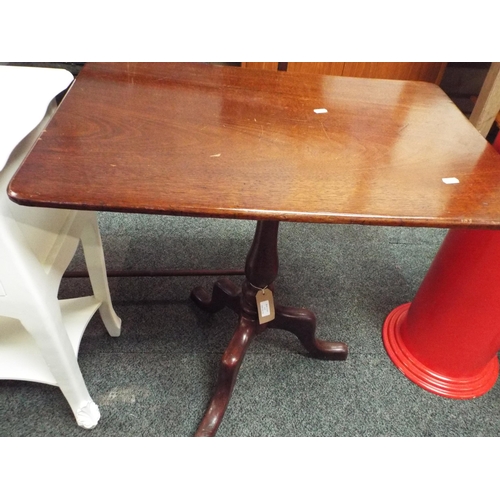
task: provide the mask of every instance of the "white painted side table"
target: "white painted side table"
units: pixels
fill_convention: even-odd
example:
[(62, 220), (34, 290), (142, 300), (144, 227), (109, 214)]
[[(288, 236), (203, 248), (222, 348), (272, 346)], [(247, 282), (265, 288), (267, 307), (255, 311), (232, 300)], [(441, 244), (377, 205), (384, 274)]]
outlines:
[[(43, 140), (43, 133), (57, 108), (54, 98), (72, 83), (73, 77), (68, 71), (61, 69), (9, 66), (0, 66), (0, 379), (31, 381), (59, 386), (67, 400), (79, 425), (88, 429), (95, 427), (100, 417), (99, 409), (90, 396), (77, 361), (79, 345), (88, 322), (98, 309), (109, 334), (117, 337), (120, 333), (121, 323), (111, 304), (101, 241), (95, 212), (25, 207), (13, 203), (7, 196), (7, 187), (12, 177), (38, 140)], [(63, 300), (57, 300), (61, 278), (81, 241), (94, 295)]]

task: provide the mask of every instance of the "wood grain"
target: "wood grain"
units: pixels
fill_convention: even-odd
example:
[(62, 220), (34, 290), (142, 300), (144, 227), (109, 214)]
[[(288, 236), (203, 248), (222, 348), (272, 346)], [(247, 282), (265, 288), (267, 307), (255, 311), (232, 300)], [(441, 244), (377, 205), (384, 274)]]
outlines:
[(447, 63), (411, 62), (346, 62), (342, 76), (348, 76), (370, 78), (407, 80), (424, 81), (439, 84), (443, 75)]
[[(50, 207), (267, 220), (445, 227), (500, 227), (500, 157), (437, 85), (427, 83), (312, 75), (186, 63), (89, 63), (84, 67), (60, 108), (10, 185), (9, 196), (18, 203)], [(444, 184), (443, 178), (457, 177), (459, 184)], [(317, 115), (314, 109), (326, 108), (329, 112)]]
[(288, 64), (287, 71), (300, 73), (319, 74), (329, 75), (336, 76), (342, 76), (344, 70), (345, 62), (289, 62)]
[(241, 67), (249, 69), (261, 69), (268, 70), (277, 71), (278, 67), (278, 62), (241, 62)]
[[(426, 81), (432, 83), (440, 84), (442, 78), (446, 67), (446, 63), (437, 62), (288, 62), (287, 65), (287, 71), (301, 73), (333, 75), (331, 76), (347, 76), (369, 78)], [(278, 63), (242, 63), (242, 67), (256, 68), (261, 69), (277, 70)]]
[(480, 132), (485, 138), (488, 134), (494, 122), (498, 117), (500, 109), (500, 62), (493, 62), (487, 74), (476, 103), (470, 117), (470, 121)]

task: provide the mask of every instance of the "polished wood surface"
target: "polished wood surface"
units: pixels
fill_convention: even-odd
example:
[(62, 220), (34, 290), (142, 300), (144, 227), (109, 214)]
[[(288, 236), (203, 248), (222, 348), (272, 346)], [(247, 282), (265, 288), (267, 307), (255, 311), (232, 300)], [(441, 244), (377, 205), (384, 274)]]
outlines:
[[(200, 64), (96, 63), (85, 66), (51, 122), (11, 184), (9, 194), (13, 200), (23, 204), (86, 209), (236, 218), (315, 222), (452, 227), (500, 227), (500, 157), (438, 87), (427, 83), (295, 74)], [(459, 184), (444, 184), (443, 178), (457, 177)], [(328, 112), (319, 115), (313, 110), (325, 108)]]

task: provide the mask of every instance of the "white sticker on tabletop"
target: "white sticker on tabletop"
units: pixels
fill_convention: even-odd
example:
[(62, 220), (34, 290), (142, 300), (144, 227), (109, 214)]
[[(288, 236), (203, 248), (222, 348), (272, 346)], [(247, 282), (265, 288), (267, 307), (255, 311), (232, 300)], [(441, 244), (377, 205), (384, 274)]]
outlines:
[(328, 110), (324, 108), (317, 108), (319, 109), (314, 109), (314, 111), (317, 115), (318, 114), (328, 113)]
[(442, 178), (442, 181), (446, 184), (458, 184), (460, 181), (455, 177), (449, 177), (447, 178)]

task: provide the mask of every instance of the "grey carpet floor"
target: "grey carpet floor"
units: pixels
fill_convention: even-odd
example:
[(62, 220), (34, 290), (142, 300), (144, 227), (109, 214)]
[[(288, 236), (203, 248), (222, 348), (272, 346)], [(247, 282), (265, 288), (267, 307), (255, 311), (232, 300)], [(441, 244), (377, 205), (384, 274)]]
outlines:
[[(280, 273), (276, 283), (275, 297), (281, 304), (312, 309), (317, 317), (317, 337), (327, 340), (342, 341), (349, 345), (349, 357), (345, 362), (310, 359), (296, 338), (285, 331), (267, 330), (254, 341), (247, 352), (228, 408), (217, 436), (500, 436), (500, 384), (480, 398), (465, 401), (446, 399), (426, 392), (405, 378), (386, 356), (380, 333), (386, 315), (395, 307), (412, 299), (445, 234), (446, 230), (335, 225), (281, 223), (279, 239)], [(211, 289), (215, 277), (158, 277), (110, 278), (110, 288), (116, 311), (122, 319), (121, 337), (109, 338), (98, 314), (92, 319), (81, 342), (79, 361), (88, 389), (101, 411), (101, 419), (95, 430), (80, 429), (58, 387), (17, 381), (0, 381), (0, 435), (9, 436), (193, 436), (210, 398), (221, 356), (236, 326), (236, 315), (228, 309), (212, 315), (199, 311), (188, 298), (192, 288), (201, 284)], [(253, 236), (255, 222), (124, 214), (100, 213), (99, 220), (108, 269), (133, 269), (242, 268)], [(88, 278), (64, 278), (59, 295), (63, 298), (91, 293)], [(80, 249), (71, 265), (72, 270), (85, 269)], [(241, 284), (242, 276), (233, 279)]]

